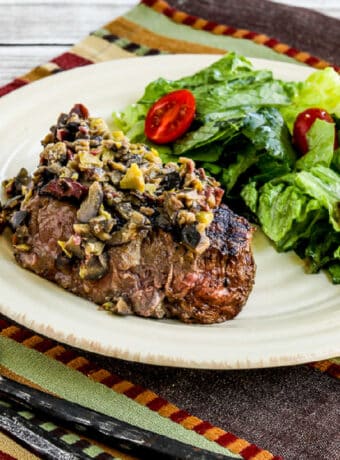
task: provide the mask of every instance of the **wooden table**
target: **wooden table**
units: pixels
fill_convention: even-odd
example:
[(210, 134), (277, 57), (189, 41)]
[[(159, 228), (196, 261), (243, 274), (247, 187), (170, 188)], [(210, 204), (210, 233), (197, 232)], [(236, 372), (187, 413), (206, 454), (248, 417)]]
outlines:
[[(72, 45), (92, 31), (98, 28), (115, 17), (120, 15), (139, 2), (135, 0), (63, 0), (59, 1), (47, 0), (0, 0), (0, 86), (6, 83), (15, 77), (23, 74), (31, 68), (48, 60), (64, 52)], [(302, 6), (315, 9), (323, 13), (340, 18), (340, 0), (287, 0), (280, 2), (298, 6)]]

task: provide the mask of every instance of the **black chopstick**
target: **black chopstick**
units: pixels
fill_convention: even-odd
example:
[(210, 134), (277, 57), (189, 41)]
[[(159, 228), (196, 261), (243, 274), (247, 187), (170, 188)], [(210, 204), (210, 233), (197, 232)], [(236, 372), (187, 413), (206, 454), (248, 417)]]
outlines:
[[(234, 458), (227, 455), (215, 453), (189, 445), (156, 433), (151, 432), (79, 405), (56, 397), (0, 376), (0, 395), (11, 401), (22, 404), (49, 417), (49, 419), (54, 419), (82, 434), (105, 442), (106, 444), (143, 459), (152, 460), (166, 459), (171, 460), (225, 460)], [(0, 412), (3, 410), (0, 405)]]
[(0, 431), (2, 431), (35, 454), (41, 456), (45, 459), (50, 460), (62, 459), (65, 460), (92, 460), (89, 456), (79, 450), (75, 451), (74, 447), (68, 445), (33, 423), (17, 414), (16, 411), (9, 407), (0, 406)]

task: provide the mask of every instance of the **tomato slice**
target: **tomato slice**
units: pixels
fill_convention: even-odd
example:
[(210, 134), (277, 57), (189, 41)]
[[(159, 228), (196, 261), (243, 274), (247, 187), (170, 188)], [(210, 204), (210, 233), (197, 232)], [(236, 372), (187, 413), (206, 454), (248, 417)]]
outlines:
[[(309, 151), (308, 141), (306, 135), (316, 119), (324, 120), (330, 123), (334, 123), (333, 119), (327, 111), (319, 108), (309, 108), (298, 115), (295, 121), (293, 131), (293, 142), (303, 156), (305, 154)], [(338, 148), (338, 142), (336, 128), (334, 128), (335, 132), (334, 149)]]
[(165, 144), (174, 141), (183, 135), (189, 128), (195, 116), (196, 104), (193, 94), (189, 90), (183, 89), (166, 94), (153, 104), (147, 114), (145, 122), (145, 134), (149, 139), (158, 144)]

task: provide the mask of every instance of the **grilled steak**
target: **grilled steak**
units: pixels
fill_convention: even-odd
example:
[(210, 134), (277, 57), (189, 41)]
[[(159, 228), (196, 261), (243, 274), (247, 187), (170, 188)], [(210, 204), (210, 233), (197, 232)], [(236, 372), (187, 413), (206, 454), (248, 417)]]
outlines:
[(9, 223), (14, 231), (13, 242), (15, 257), (20, 265), (80, 296), (90, 300), (115, 313), (126, 315), (131, 314), (155, 318), (174, 317), (186, 322), (207, 323), (222, 322), (236, 316), (249, 296), (254, 282), (255, 268), (251, 248), (252, 229), (246, 219), (237, 215), (221, 202), (222, 192), (215, 180), (206, 176), (202, 169), (196, 170), (193, 161), (181, 158), (180, 165), (174, 163), (162, 164), (156, 152), (141, 144), (132, 145), (119, 133), (111, 134), (101, 119), (88, 118), (88, 110), (77, 104), (68, 115), (62, 114), (48, 136), (43, 140), (44, 149), (40, 156), (40, 165), (30, 179), (23, 169), (17, 177), (4, 183), (9, 198), (0, 215), (0, 222)]

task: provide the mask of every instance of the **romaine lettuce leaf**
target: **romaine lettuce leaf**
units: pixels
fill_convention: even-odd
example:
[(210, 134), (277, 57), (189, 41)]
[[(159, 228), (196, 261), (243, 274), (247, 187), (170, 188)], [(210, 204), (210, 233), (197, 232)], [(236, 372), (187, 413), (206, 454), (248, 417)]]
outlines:
[(308, 270), (313, 273), (328, 266), (334, 283), (340, 281), (337, 277), (339, 273), (337, 267), (340, 262), (340, 214), (339, 210), (340, 196), (340, 176), (329, 168), (318, 165), (307, 171), (294, 172), (272, 180), (260, 186), (253, 180), (242, 189), (241, 195), (247, 205), (255, 215), (263, 231), (274, 243), (278, 251), (285, 251), (294, 249), (301, 257), (308, 260)]
[(209, 66), (192, 75), (176, 80), (182, 87), (191, 88), (204, 85), (209, 85), (213, 83), (225, 82), (225, 81), (234, 79), (235, 75), (239, 78), (253, 73), (253, 67), (250, 61), (244, 57), (232, 52), (230, 52)]
[(280, 112), (274, 107), (260, 108), (257, 112), (251, 112), (246, 116), (242, 130), (242, 132), (253, 144), (258, 151), (265, 151), (267, 155), (292, 165), (296, 159), (296, 155), (292, 147), (289, 133)]
[(326, 69), (315, 71), (306, 79), (306, 81), (298, 86), (299, 90), (293, 99), (293, 103), (285, 107), (281, 108), (281, 112), (291, 132), (292, 132), (295, 119), (299, 113), (309, 108), (314, 107), (324, 109), (329, 113), (340, 117), (340, 76), (335, 70), (328, 66)]
[(190, 152), (216, 141), (222, 142), (222, 145), (228, 142), (236, 136), (237, 136), (242, 125), (242, 120), (215, 121), (206, 123), (196, 130), (188, 132), (184, 137), (173, 144), (173, 150), (175, 155), (183, 155), (185, 152), (189, 157), (191, 153)]
[(273, 80), (252, 84), (246, 83), (240, 87), (234, 88), (227, 83), (198, 87), (192, 91), (195, 97), (197, 106), (197, 118), (201, 119), (211, 112), (220, 112), (228, 109), (246, 106), (253, 106), (257, 107), (286, 105), (290, 103), (290, 93), (286, 88), (285, 83)]
[(334, 128), (334, 124), (328, 122), (324, 120), (316, 119), (307, 134), (307, 140), (309, 148), (309, 151), (296, 162), (296, 169), (309, 170), (315, 165), (320, 164), (329, 167), (332, 163), (334, 151), (334, 136), (335, 132)]

